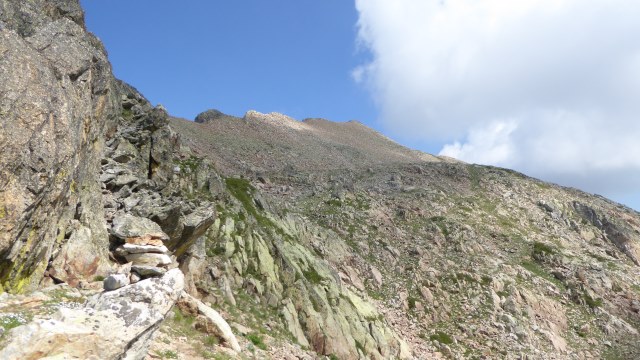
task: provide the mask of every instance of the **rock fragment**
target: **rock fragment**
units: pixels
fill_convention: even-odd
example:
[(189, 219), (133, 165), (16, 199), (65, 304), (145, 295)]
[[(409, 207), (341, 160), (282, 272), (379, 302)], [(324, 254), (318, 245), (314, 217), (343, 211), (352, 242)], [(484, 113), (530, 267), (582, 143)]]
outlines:
[(104, 290), (108, 291), (112, 291), (123, 287), (130, 284), (129, 276), (122, 274), (113, 274), (106, 277), (103, 283)]

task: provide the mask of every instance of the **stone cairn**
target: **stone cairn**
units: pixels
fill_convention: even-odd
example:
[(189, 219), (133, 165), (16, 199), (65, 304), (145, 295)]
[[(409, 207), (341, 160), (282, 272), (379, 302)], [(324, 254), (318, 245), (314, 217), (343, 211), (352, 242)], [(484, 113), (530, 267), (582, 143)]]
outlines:
[(124, 264), (119, 267), (115, 272), (104, 279), (104, 287), (105, 291), (111, 291), (147, 278), (161, 276), (170, 269), (177, 267), (177, 262), (164, 243), (169, 240), (169, 236), (162, 231), (157, 224), (148, 219), (126, 214), (114, 218), (111, 231), (112, 243), (115, 248), (112, 253), (115, 259)]

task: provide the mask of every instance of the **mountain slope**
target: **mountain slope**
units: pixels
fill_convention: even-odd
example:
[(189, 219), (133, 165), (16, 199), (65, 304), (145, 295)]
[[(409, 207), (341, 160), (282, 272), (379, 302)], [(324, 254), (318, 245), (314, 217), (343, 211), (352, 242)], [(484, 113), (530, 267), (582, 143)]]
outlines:
[[(407, 149), (357, 122), (336, 123), (320, 119), (298, 121), (279, 114), (248, 113), (241, 119), (208, 110), (196, 122), (170, 117), (164, 108), (152, 105), (136, 89), (113, 78), (102, 44), (86, 31), (78, 0), (0, 1), (0, 112), (1, 118), (0, 211), (0, 357), (11, 359), (66, 356), (109, 358), (438, 359), (637, 359), (640, 355), (640, 214), (604, 198), (542, 182), (506, 169), (472, 165)], [(113, 291), (110, 280), (121, 279)]]
[(209, 158), (221, 171), (226, 171), (230, 174), (240, 174), (246, 171), (281, 171), (289, 169), (297, 171), (308, 171), (316, 169), (349, 169), (360, 168), (387, 163), (407, 163), (419, 161), (442, 161), (439, 158), (403, 147), (376, 132), (357, 122), (337, 123), (321, 119), (308, 119), (300, 122), (279, 113), (263, 114), (251, 110), (243, 118), (239, 118), (223, 115), (202, 123), (197, 123), (175, 118), (171, 119), (171, 125), (189, 141), (189, 145)]
[[(303, 228), (315, 227), (332, 234), (326, 238), (310, 239), (308, 245), (319, 256), (328, 261), (348, 288), (373, 302), (394, 330), (410, 343), (416, 358), (430, 358), (439, 353), (458, 358), (526, 355), (530, 358), (634, 358), (638, 355), (639, 297), (640, 221), (637, 212), (599, 197), (545, 183), (504, 169), (438, 161), (425, 161), (418, 157), (396, 158), (373, 157), (380, 161), (362, 160), (357, 152), (342, 151), (341, 143), (328, 150), (314, 151), (298, 164), (294, 154), (304, 153), (307, 145), (276, 138), (269, 128), (275, 125), (234, 119), (255, 130), (241, 133), (223, 129), (228, 123), (217, 123), (217, 136), (208, 137), (210, 124), (188, 124), (199, 134), (195, 141), (216, 143), (226, 136), (226, 141), (254, 144), (262, 129), (271, 135), (260, 139), (260, 149), (289, 145), (287, 156), (273, 157), (266, 161), (257, 156), (247, 156), (243, 147), (197, 147), (209, 158), (225, 157), (243, 161), (243, 174), (253, 183), (257, 202)], [(309, 143), (337, 138), (343, 127), (322, 121), (325, 130)], [(341, 161), (308, 168), (305, 163), (328, 158), (332, 150), (340, 153)], [(353, 139), (367, 138), (371, 130), (359, 127), (349, 135)], [(174, 124), (190, 143), (193, 134)], [(222, 173), (239, 172), (239, 167), (232, 165)], [(372, 141), (370, 146), (384, 149), (385, 143)], [(302, 123), (286, 126), (301, 132)], [(290, 160), (295, 164), (283, 171)]]

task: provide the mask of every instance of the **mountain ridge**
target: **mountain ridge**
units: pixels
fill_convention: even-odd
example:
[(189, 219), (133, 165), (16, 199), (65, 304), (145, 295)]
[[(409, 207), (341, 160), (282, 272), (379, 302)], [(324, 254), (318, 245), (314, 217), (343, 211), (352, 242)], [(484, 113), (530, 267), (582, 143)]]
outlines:
[[(201, 124), (178, 118), (171, 118), (171, 125), (188, 135), (194, 149), (204, 154), (216, 154), (210, 158), (214, 163), (220, 159), (246, 156), (245, 162), (250, 162), (252, 167), (260, 167), (260, 161), (253, 158), (267, 151), (278, 151), (281, 157), (291, 156), (287, 152), (295, 151), (297, 159), (289, 159), (287, 165), (296, 169), (331, 168), (338, 166), (345, 168), (364, 167), (375, 164), (399, 162), (443, 161), (432, 155), (409, 149), (360, 123), (354, 122), (333, 122), (328, 120), (311, 118), (299, 121), (278, 113), (263, 114), (250, 110), (243, 118), (221, 115), (214, 120)], [(275, 161), (264, 160), (270, 163), (262, 165), (267, 171), (282, 171)], [(219, 167), (223, 170), (233, 167), (231, 160), (226, 160), (224, 165)], [(217, 144), (226, 142), (227, 153), (221, 152)], [(243, 143), (243, 150), (231, 143), (234, 138)], [(236, 166), (233, 171), (243, 171)], [(348, 156), (358, 157), (357, 161)], [(242, 150), (243, 154), (235, 153)]]

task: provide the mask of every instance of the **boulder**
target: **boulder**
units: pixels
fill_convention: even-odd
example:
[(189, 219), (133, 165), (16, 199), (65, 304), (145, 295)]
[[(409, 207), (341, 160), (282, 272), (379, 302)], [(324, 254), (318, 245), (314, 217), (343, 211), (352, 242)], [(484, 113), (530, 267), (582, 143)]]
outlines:
[(193, 305), (191, 307), (196, 308), (201, 317), (199, 317), (200, 328), (210, 333), (214, 334), (222, 339), (225, 345), (237, 352), (241, 351), (240, 345), (227, 322), (222, 317), (219, 313), (199, 300), (191, 296), (185, 292), (182, 292), (182, 300)]
[(149, 342), (164, 318), (181, 294), (184, 282), (182, 272), (177, 268), (166, 273), (163, 277), (144, 280), (117, 290), (98, 294), (89, 299), (84, 306), (77, 308), (62, 307), (48, 319), (36, 319), (24, 325), (14, 328), (8, 334), (7, 346), (0, 350), (0, 359), (29, 359), (52, 358), (70, 359), (74, 358), (87, 359), (142, 359), (146, 356)]
[(174, 252), (176, 256), (180, 257), (200, 238), (213, 223), (215, 220), (215, 210), (211, 208), (206, 207), (197, 209), (191, 213), (183, 217), (181, 222), (182, 232), (177, 242), (175, 243), (171, 243), (169, 246)]
[(370, 269), (371, 275), (377, 287), (380, 287), (382, 284), (382, 275), (379, 270), (375, 267), (374, 266), (370, 266)]
[(134, 216), (129, 214), (115, 216), (112, 223), (111, 233), (113, 236), (122, 240), (126, 240), (130, 238), (147, 237), (156, 238), (163, 241), (170, 239), (162, 230), (158, 224), (148, 219)]

